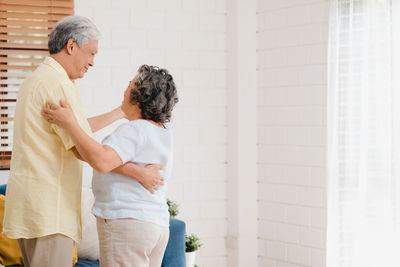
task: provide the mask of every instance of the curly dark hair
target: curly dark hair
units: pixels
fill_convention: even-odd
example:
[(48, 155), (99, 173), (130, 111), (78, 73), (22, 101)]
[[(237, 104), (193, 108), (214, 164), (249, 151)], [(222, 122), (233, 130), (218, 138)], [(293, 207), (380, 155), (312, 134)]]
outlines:
[(142, 65), (138, 70), (135, 83), (130, 93), (130, 102), (134, 104), (138, 104), (138, 106), (141, 110), (142, 119), (147, 119), (159, 123), (169, 122), (173, 108), (178, 101), (178, 97), (176, 87), (172, 77), (166, 69), (162, 69), (155, 66)]

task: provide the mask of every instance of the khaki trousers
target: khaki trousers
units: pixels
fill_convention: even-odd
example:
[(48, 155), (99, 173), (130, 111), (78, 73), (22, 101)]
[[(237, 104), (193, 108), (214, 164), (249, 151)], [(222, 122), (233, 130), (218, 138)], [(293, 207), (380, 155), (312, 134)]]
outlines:
[(110, 220), (97, 217), (97, 227), (99, 239), (100, 255), (100, 267), (160, 267), (169, 237), (169, 228), (160, 226), (155, 224), (134, 219), (114, 219)]
[(18, 243), (20, 248), (23, 259), (24, 267), (72, 267), (73, 251), (73, 240), (70, 238), (61, 234), (55, 234), (38, 238), (26, 239), (18, 239)]

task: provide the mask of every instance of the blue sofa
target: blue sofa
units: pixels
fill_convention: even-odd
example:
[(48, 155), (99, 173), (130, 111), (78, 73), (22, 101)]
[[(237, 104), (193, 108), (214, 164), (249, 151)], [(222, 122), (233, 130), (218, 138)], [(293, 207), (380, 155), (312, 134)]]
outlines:
[[(185, 244), (186, 226), (184, 222), (178, 219), (170, 218), (170, 233), (169, 240), (167, 246), (162, 263), (161, 267), (186, 267), (185, 256)], [(76, 267), (99, 267), (99, 261), (95, 261), (79, 259), (75, 266)], [(5, 195), (6, 189), (6, 184), (0, 186), (0, 194)], [(13, 265), (13, 267), (17, 267), (20, 265)]]

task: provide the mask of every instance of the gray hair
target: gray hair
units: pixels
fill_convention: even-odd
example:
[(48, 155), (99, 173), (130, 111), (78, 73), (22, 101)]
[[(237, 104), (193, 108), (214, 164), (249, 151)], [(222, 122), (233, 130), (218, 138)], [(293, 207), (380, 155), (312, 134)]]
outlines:
[(98, 40), (101, 38), (101, 34), (95, 25), (87, 18), (80, 16), (69, 16), (62, 19), (56, 23), (51, 32), (48, 43), (49, 54), (55, 54), (61, 51), (65, 46), (70, 38), (73, 38), (77, 43), (80, 48), (90, 40)]
[(141, 111), (141, 115), (143, 119), (148, 119), (158, 123), (165, 123), (170, 121), (172, 111), (178, 100), (177, 90), (173, 78), (166, 69), (162, 69), (155, 66), (142, 65), (138, 71), (137, 79), (135, 81), (135, 85), (130, 92), (130, 104), (137, 104)]

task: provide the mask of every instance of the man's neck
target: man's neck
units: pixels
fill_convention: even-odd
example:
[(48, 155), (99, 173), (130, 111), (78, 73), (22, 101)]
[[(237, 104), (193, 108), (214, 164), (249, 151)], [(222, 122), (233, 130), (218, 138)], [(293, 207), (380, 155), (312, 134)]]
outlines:
[(55, 54), (51, 54), (50, 57), (52, 58), (60, 64), (64, 69), (71, 80), (72, 80), (69, 74), (68, 65), (67, 63), (66, 65), (66, 56), (62, 51), (60, 52)]

